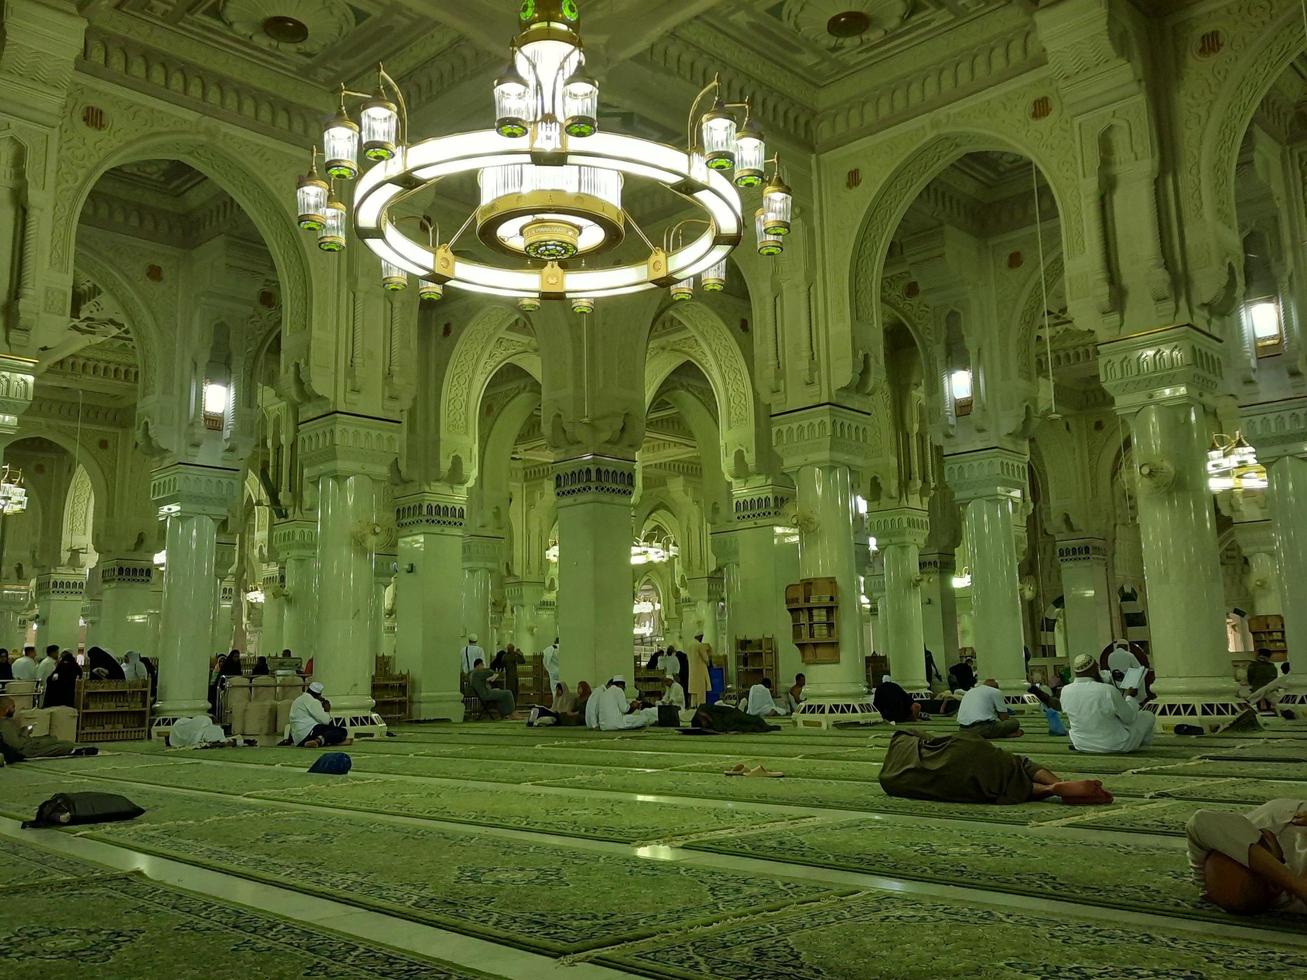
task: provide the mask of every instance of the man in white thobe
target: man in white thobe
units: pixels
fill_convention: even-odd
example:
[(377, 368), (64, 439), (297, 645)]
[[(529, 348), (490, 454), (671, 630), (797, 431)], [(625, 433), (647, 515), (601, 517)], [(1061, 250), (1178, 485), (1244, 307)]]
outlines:
[(1060, 694), (1061, 707), (1067, 716), (1071, 743), (1076, 750), (1089, 753), (1129, 753), (1152, 743), (1156, 718), (1152, 713), (1141, 709), (1134, 695), (1127, 697), (1114, 685), (1100, 681), (1098, 664), (1095, 658), (1083, 653), (1075, 659), (1073, 666), (1075, 676), (1071, 684), (1064, 686)]
[(53, 644), (46, 647), (44, 658), (37, 665), (35, 679), (43, 684), (56, 670), (60, 651), (57, 645)]
[(755, 684), (750, 688), (746, 713), (752, 715), (762, 717), (782, 715), (787, 714), (786, 710), (777, 706), (774, 699), (771, 679), (763, 678), (760, 683)]
[(604, 731), (619, 731), (646, 727), (657, 721), (657, 708), (633, 709), (626, 696), (624, 676), (617, 676), (612, 679), (609, 686), (599, 695), (601, 699), (598, 709), (598, 728)]
[(11, 667), (13, 680), (22, 681), (36, 681), (38, 663), (35, 658), (35, 647), (28, 646), (23, 649), (22, 654), (14, 660)]
[(549, 691), (555, 691), (561, 680), (561, 664), (559, 652), (559, 641), (556, 637), (554, 642), (542, 652), (542, 665), (549, 677)]
[(658, 705), (671, 705), (682, 711), (686, 709), (685, 691), (674, 674), (669, 674), (663, 678), (664, 692), (663, 697), (659, 700)]
[(485, 652), (478, 644), (478, 638), (476, 634), (470, 634), (461, 653), (461, 672), (465, 677), (471, 675), (475, 664), (478, 659), (485, 660)]

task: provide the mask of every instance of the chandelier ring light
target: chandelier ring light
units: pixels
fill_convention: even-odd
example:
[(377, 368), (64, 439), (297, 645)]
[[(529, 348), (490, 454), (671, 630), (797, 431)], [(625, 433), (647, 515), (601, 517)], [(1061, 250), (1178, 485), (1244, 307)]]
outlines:
[[(690, 107), (686, 150), (643, 138), (598, 130), (598, 83), (585, 74), (576, 0), (523, 0), (510, 63), (494, 84), (495, 128), (409, 142), (407, 108), (397, 83), (378, 67), (378, 92), (370, 96), (341, 87), (340, 112), (328, 120), (322, 140), (327, 178), (318, 175), (316, 147), (310, 172), (300, 179), (296, 193), (300, 228), (316, 233), (319, 248), (332, 253), (344, 249), (352, 211), (353, 232), (382, 259), (382, 286), (393, 292), (407, 287), (409, 274), (418, 276), (420, 299), (439, 300), (447, 286), (517, 299), (524, 312), (538, 309), (541, 299), (570, 299), (574, 312), (592, 313), (595, 299), (669, 286), (673, 301), (692, 297), (696, 276), (705, 292), (725, 287), (726, 259), (743, 240), (744, 210), (737, 188), (760, 188), (770, 157), (748, 102), (723, 103), (720, 78), (705, 86)], [(450, 240), (443, 242), (432, 219), (401, 211), (406, 200), (446, 179), (471, 172), (477, 175), (481, 201)], [(628, 179), (658, 183), (700, 211), (664, 230), (661, 248), (653, 243), (622, 205), (623, 187)], [(774, 170), (753, 218), (760, 255), (781, 255), (791, 219), (792, 191)], [(613, 250), (624, 241), (629, 227), (649, 249), (639, 260), (586, 269), (585, 258)], [(517, 260), (506, 265), (453, 251), (456, 243), (475, 224), (475, 236), (490, 254)], [(358, 178), (351, 209), (342, 202), (336, 185)], [(399, 224), (416, 220), (427, 235), (425, 243), (406, 234)], [(346, 111), (346, 98), (362, 99), (357, 123)], [(710, 94), (714, 103), (695, 126), (695, 113)], [(359, 155), (373, 166), (359, 178)], [(703, 226), (697, 237), (685, 235), (691, 226)]]

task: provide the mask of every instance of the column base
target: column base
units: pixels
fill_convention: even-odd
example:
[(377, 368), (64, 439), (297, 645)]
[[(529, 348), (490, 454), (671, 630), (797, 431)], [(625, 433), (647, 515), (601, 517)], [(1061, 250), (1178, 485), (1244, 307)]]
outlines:
[(206, 699), (196, 701), (181, 701), (159, 702), (153, 705), (151, 712), (150, 736), (151, 740), (165, 740), (170, 733), (172, 725), (178, 720), (203, 714), (213, 718), (211, 705)]
[(387, 723), (380, 716), (372, 710), (374, 703), (371, 697), (363, 696), (348, 696), (334, 699), (328, 698), (331, 702), (331, 714), (333, 723), (344, 726), (354, 738), (382, 737), (388, 729)]
[(1177, 725), (1201, 726), (1207, 734), (1218, 732), (1250, 710), (1251, 706), (1244, 700), (1236, 695), (1224, 695), (1215, 693), (1211, 695), (1183, 694), (1161, 695), (1144, 707), (1157, 715), (1157, 728), (1159, 732), (1172, 733)]
[(460, 724), (465, 718), (465, 706), (460, 691), (434, 692), (427, 694), (418, 694), (412, 698), (410, 709), (412, 720), (417, 721), (449, 720)]
[(808, 699), (802, 702), (793, 716), (797, 728), (828, 729), (837, 724), (849, 723), (868, 724), (882, 721), (881, 714), (873, 707), (870, 696), (864, 695), (842, 697), (826, 695)]

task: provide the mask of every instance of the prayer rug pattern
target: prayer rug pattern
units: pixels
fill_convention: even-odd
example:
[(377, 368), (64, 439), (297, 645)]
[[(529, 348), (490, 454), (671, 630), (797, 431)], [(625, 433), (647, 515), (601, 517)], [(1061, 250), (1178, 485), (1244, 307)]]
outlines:
[(1266, 942), (1209, 939), (1181, 930), (1118, 928), (1060, 913), (1002, 909), (966, 901), (920, 898), (890, 893), (866, 893), (839, 902), (796, 908), (694, 934), (680, 941), (641, 944), (606, 953), (596, 962), (649, 976), (696, 980), (707, 976), (724, 980), (855, 980), (891, 976), (898, 980), (934, 980), (941, 977), (982, 978), (986, 980), (1195, 980), (1300, 975), (1307, 969), (1307, 950)]

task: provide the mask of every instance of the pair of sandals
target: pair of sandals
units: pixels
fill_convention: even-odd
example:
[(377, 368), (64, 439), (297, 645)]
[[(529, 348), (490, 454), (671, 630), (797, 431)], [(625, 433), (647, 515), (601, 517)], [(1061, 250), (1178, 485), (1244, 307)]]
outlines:
[(783, 778), (785, 774), (781, 772), (771, 771), (760, 765), (750, 768), (743, 763), (739, 763), (722, 773), (727, 776), (734, 776), (768, 778)]

